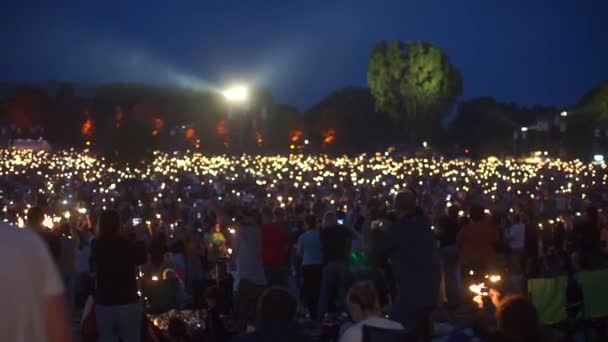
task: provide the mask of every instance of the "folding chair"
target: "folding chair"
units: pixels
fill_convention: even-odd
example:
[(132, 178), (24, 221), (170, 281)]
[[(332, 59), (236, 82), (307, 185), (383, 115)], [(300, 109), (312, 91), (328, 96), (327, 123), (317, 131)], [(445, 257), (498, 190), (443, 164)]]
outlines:
[(543, 324), (557, 324), (567, 319), (566, 304), (566, 292), (568, 281), (566, 276), (561, 276), (552, 278), (532, 278), (528, 280), (528, 291), (533, 304), (536, 308), (538, 312), (540, 320)]
[(608, 317), (608, 292), (606, 291), (608, 288), (608, 272), (607, 268), (602, 270), (588, 271), (583, 271), (578, 274), (578, 278), (582, 289), (584, 305), (584, 317), (587, 319), (604, 318)]

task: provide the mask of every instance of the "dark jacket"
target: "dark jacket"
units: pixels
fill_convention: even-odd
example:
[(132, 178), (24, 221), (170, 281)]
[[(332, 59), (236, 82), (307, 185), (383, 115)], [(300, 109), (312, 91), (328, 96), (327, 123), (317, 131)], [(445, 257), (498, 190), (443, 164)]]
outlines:
[(394, 222), (375, 244), (376, 253), (385, 255), (391, 259), (398, 289), (398, 294), (393, 309), (394, 317), (400, 321), (404, 317), (411, 316), (411, 310), (435, 308), (439, 301), (440, 267), (439, 260), (434, 236), (430, 228), (430, 222), (423, 216), (417, 214)]
[(101, 237), (95, 240), (92, 250), (92, 260), (95, 267), (96, 275), (96, 280), (95, 303), (99, 305), (112, 306), (125, 305), (135, 303), (138, 299), (136, 278), (137, 272), (136, 267), (145, 263), (146, 259), (145, 245), (142, 241), (132, 242), (121, 237), (109, 238)]

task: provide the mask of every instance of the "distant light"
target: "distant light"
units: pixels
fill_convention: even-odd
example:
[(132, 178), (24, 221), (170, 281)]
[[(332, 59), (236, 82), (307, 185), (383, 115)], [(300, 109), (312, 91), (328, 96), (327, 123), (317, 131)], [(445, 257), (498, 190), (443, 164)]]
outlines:
[(521, 127), (521, 131), (523, 132), (527, 132), (528, 131), (528, 127)]
[(562, 111), (560, 114), (561, 117), (567, 117), (568, 115), (567, 111)]
[(295, 145), (291, 144), (293, 145), (290, 145), (290, 149), (293, 149), (291, 150), (295, 149)]
[(87, 210), (86, 208), (79, 208), (78, 211), (80, 214), (85, 214)]
[(86, 146), (90, 146), (91, 145), (91, 141), (88, 140), (85, 142)]
[(544, 151), (543, 154), (543, 155), (547, 156), (548, 155), (548, 151)]
[(469, 154), (470, 152), (470, 151), (468, 148), (464, 150), (465, 154)]
[(422, 144), (425, 149), (428, 145), (428, 144), (425, 140)]
[(223, 93), (224, 97), (229, 101), (234, 102), (243, 102), (247, 100), (248, 98), (248, 88), (243, 85), (237, 85), (226, 89)]
[(593, 160), (598, 163), (600, 163), (604, 162), (604, 156), (600, 154), (596, 154), (598, 155), (594, 155)]
[(307, 139), (305, 139), (304, 142), (305, 145), (308, 145), (309, 144), (309, 140)]
[(151, 280), (152, 279), (153, 281), (157, 281), (160, 279), (156, 276), (152, 276)]

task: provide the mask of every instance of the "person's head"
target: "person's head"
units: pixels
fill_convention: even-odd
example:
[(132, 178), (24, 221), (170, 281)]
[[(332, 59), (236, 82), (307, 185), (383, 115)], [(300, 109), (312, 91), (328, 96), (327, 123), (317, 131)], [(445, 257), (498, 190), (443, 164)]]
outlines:
[(447, 213), (448, 217), (449, 217), (453, 219), (457, 219), (460, 209), (457, 205), (453, 205), (448, 208)]
[(501, 301), (497, 309), (496, 314), (497, 322), (499, 330), (510, 340), (517, 341), (535, 341), (539, 339), (540, 325), (538, 315), (536, 310), (530, 300), (520, 295), (514, 295), (507, 297)]
[(394, 209), (398, 217), (402, 217), (414, 213), (416, 209), (416, 196), (412, 191), (408, 190), (404, 190), (398, 192), (395, 196), (393, 202)]
[(597, 208), (591, 206), (586, 208), (586, 213), (585, 211), (587, 221), (593, 224), (597, 225), (599, 218), (598, 212)]
[(43, 223), (44, 219), (44, 211), (39, 207), (33, 207), (28, 210), (27, 215), (27, 225), (32, 228), (42, 228)]
[(305, 225), (307, 230), (313, 230), (317, 228), (317, 220), (316, 216), (312, 215), (307, 215), (304, 220)]
[(114, 210), (103, 210), (100, 215), (98, 224), (99, 228), (99, 237), (114, 237), (119, 235), (121, 223), (120, 222), (120, 217), (118, 213)]
[(328, 228), (333, 227), (337, 225), (337, 216), (335, 212), (333, 211), (329, 211), (323, 216), (322, 227), (323, 228)]
[(287, 289), (280, 287), (270, 287), (263, 292), (258, 302), (258, 319), (261, 321), (291, 321), (294, 319), (297, 307), (296, 301)]
[(473, 205), (470, 210), (470, 217), (473, 222), (477, 222), (483, 220), (483, 219), (485, 216), (484, 209), (482, 206), (478, 205)]
[(214, 233), (221, 233), (221, 227), (219, 223), (218, 223), (214, 225)]
[(354, 284), (349, 290), (347, 296), (347, 305), (352, 318), (355, 322), (359, 322), (371, 316), (378, 316), (381, 312), (379, 298), (376, 289), (371, 281), (362, 281)]

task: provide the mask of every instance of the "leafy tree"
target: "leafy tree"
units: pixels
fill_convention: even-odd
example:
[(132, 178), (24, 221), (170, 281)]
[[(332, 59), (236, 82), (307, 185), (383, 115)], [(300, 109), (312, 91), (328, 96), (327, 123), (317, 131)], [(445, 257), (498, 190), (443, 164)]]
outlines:
[(608, 81), (607, 81), (585, 94), (580, 100), (574, 113), (584, 113), (590, 115), (595, 122), (603, 126), (608, 126)]
[(368, 68), (368, 84), (376, 102), (376, 109), (389, 114), (397, 124), (407, 130), (409, 134), (410, 143), (416, 144), (416, 130), (426, 130), (429, 134), (431, 129), (440, 128), (441, 118), (450, 111), (457, 97), (461, 96), (463, 89), (461, 71), (450, 62), (448, 56), (437, 46), (424, 42), (407, 42), (395, 41), (390, 43), (383, 41), (374, 48), (371, 55)]

